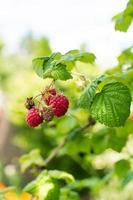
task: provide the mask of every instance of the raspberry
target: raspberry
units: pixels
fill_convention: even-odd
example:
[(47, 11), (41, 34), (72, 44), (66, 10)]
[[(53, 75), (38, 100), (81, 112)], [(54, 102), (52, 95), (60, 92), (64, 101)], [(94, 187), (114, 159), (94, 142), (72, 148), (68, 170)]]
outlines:
[(48, 122), (52, 120), (54, 116), (54, 114), (52, 108), (48, 107), (44, 107), (46, 108), (42, 108), (44, 109), (40, 112), (42, 112), (42, 116), (45, 121)]
[(55, 116), (60, 117), (64, 115), (67, 111), (68, 110), (69, 102), (67, 98), (68, 97), (66, 97), (62, 95), (57, 95), (55, 96), (51, 96), (49, 103), (49, 104), (53, 110)]
[(40, 109), (34, 107), (32, 108), (28, 111), (28, 114), (26, 118), (27, 124), (31, 127), (35, 127), (42, 123), (43, 121), (43, 117), (40, 115), (39, 110)]
[(33, 97), (29, 97), (31, 98), (27, 98), (25, 104), (25, 106), (28, 110), (35, 106), (33, 99)]
[(47, 106), (48, 104), (49, 106), (49, 104), (51, 97), (56, 95), (57, 93), (58, 92), (54, 89), (46, 89), (45, 93), (43, 97), (43, 99)]

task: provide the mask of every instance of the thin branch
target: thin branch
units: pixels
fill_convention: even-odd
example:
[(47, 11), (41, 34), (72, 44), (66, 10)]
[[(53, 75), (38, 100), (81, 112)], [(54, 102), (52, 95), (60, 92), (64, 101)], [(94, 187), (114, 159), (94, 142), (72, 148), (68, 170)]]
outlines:
[(42, 93), (41, 93), (37, 95), (32, 99), (34, 100), (38, 97), (42, 95)]
[(63, 147), (64, 147), (67, 142), (73, 138), (76, 134), (81, 132), (94, 125), (95, 125), (96, 121), (91, 117), (90, 117), (89, 121), (85, 126), (78, 128), (73, 131), (72, 131), (68, 134), (66, 136), (63, 140), (52, 152), (45, 161), (45, 166), (51, 162), (58, 154)]
[(65, 137), (63, 141), (55, 148), (45, 161), (45, 163), (46, 165), (52, 161), (58, 154), (61, 148), (62, 149), (63, 148), (67, 141), (67, 137)]

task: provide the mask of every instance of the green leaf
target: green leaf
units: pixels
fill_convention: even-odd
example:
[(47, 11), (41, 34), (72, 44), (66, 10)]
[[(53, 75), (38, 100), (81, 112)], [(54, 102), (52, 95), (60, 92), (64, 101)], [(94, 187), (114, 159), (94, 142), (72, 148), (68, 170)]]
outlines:
[(98, 84), (99, 84), (104, 80), (106, 76), (105, 75), (101, 75), (101, 76), (97, 78), (93, 81), (92, 82), (92, 83), (87, 86), (82, 93), (79, 100), (79, 106), (86, 109), (90, 109), (90, 107), (93, 101), (94, 97), (95, 96)]
[(43, 171), (42, 171), (40, 175), (36, 178), (37, 179), (33, 181), (28, 184), (24, 189), (24, 191), (29, 193), (33, 195), (34, 196), (39, 197), (40, 200), (59, 200), (60, 191), (59, 186), (57, 180), (51, 178), (47, 170)]
[(90, 189), (95, 187), (99, 181), (100, 179), (98, 177), (92, 176), (94, 177), (90, 177), (85, 179), (79, 180), (75, 180), (77, 181), (67, 186), (70, 187), (71, 189), (80, 190), (81, 190), (85, 188), (89, 188)]
[(75, 181), (73, 176), (70, 174), (66, 172), (62, 171), (54, 170), (50, 170), (49, 173), (52, 178), (57, 179), (61, 179), (65, 180), (69, 185), (69, 183), (73, 183)]
[(77, 50), (73, 51), (70, 51), (66, 53), (63, 57), (64, 60), (73, 61), (79, 61), (87, 63), (93, 63), (94, 62), (96, 57), (95, 56), (93, 53), (83, 52), (81, 52)]
[(118, 152), (121, 152), (122, 148), (124, 147), (126, 143), (128, 138), (128, 134), (131, 133), (132, 133), (133, 126), (133, 124), (131, 129), (131, 127), (128, 127), (132, 125), (126, 125), (128, 124), (128, 120), (126, 124), (124, 127), (115, 128), (105, 127), (105, 126), (99, 130), (93, 133), (92, 138), (91, 136), (90, 146), (93, 151), (95, 154), (99, 154), (103, 153), (106, 149), (110, 149), (110, 148)]
[(79, 61), (89, 63), (93, 63), (95, 60), (95, 55), (91, 53), (85, 52), (81, 52), (78, 50), (74, 50), (70, 51), (64, 55), (61, 55), (61, 53), (54, 53), (49, 56), (37, 58), (36, 57), (33, 61), (33, 67), (38, 76), (39, 76), (42, 78), (52, 78), (56, 80), (56, 79), (63, 80), (71, 79), (72, 77), (70, 71), (74, 66), (76, 61)]
[(113, 17), (113, 19), (115, 22), (115, 30), (117, 30), (125, 32), (127, 31), (131, 24), (133, 19), (133, 4), (132, 0), (129, 0), (126, 7), (124, 11), (120, 13)]
[(130, 182), (133, 180), (133, 171), (130, 171), (124, 178), (122, 184), (123, 188), (124, 187)]
[(61, 80), (66, 80), (72, 78), (72, 77), (70, 73), (66, 68), (66, 65), (62, 64), (58, 61), (61, 57), (61, 54), (59, 53), (55, 53), (48, 57), (45, 57), (37, 58), (33, 60), (33, 67), (38, 76), (40, 76), (42, 78), (52, 78), (56, 80), (58, 79)]
[(45, 64), (49, 59), (49, 57), (39, 57), (41, 58), (36, 58), (32, 61), (33, 69), (35, 70), (36, 74), (42, 78), (43, 78), (43, 75), (44, 71), (43, 67)]
[(64, 188), (62, 189), (61, 190), (60, 200), (80, 200), (78, 193), (74, 191), (72, 191), (69, 189)]
[(119, 64), (122, 66), (126, 64), (128, 64), (130, 68), (133, 64), (133, 46), (130, 47), (126, 49), (119, 55), (117, 59), (118, 59)]
[(113, 82), (115, 83), (110, 83), (105, 85), (102, 90), (101, 92), (96, 94), (93, 102), (91, 108), (91, 113), (94, 118), (99, 121), (99, 122), (111, 127), (116, 127), (123, 126), (130, 113), (131, 95), (129, 90), (128, 87), (123, 84), (119, 82)]
[(121, 160), (120, 160), (115, 163), (115, 167), (114, 167), (116, 175), (122, 178), (126, 175), (127, 175), (128, 171), (129, 173), (130, 168), (130, 164), (128, 160), (123, 159)]
[(39, 149), (35, 149), (33, 150), (28, 154), (21, 156), (20, 160), (19, 160), (21, 168), (21, 171), (24, 172), (29, 168), (35, 166), (45, 166), (45, 162), (41, 155), (40, 156), (40, 152)]
[(110, 132), (110, 134), (108, 138), (108, 148), (110, 148), (118, 152), (121, 152), (123, 147), (124, 147), (127, 141), (128, 134), (127, 136), (119, 136), (114, 132), (112, 132), (114, 131)]
[(47, 76), (45, 75), (49, 73), (49, 75), (51, 78), (50, 74), (54, 67), (55, 69), (56, 67), (56, 66), (61, 58), (61, 53), (57, 52), (58, 53), (54, 53), (50, 55), (48, 61), (47, 59), (47, 63), (46, 61), (43, 66), (43, 70), (44, 76)]
[(115, 29), (116, 30), (120, 30), (118, 31), (126, 32), (131, 24), (132, 20), (132, 17), (130, 16), (121, 16), (116, 20)]
[[(66, 69), (65, 71), (65, 68), (66, 66), (60, 66), (58, 65), (58, 61), (61, 57), (61, 55), (58, 51), (57, 53), (54, 53), (49, 56), (43, 57), (35, 58), (32, 63), (33, 63), (33, 67), (38, 76), (40, 76), (42, 78), (47, 78), (47, 77), (56, 79), (57, 78), (61, 79), (59, 78), (61, 77), (64, 81), (63, 77), (65, 76), (65, 80), (68, 77), (69, 79), (70, 77), (70, 76), (67, 71)], [(58, 75), (59, 77), (57, 77), (57, 71), (59, 68), (59, 75)], [(64, 67), (64, 71), (63, 68), (63, 67)], [(52, 73), (53, 71), (53, 75)], [(65, 74), (66, 72), (66, 76)], [(69, 75), (69, 77), (68, 76)]]
[(71, 55), (76, 55), (80, 53), (80, 51), (81, 50), (76, 49), (68, 51), (65, 55), (68, 55), (66, 54)]
[(92, 82), (91, 84), (86, 87), (88, 88), (85, 88), (85, 89), (81, 95), (79, 100), (79, 104), (78, 104), (80, 107), (90, 109), (90, 107), (93, 101), (94, 97), (96, 93), (97, 86), (95, 82)]
[(96, 58), (94, 54), (92, 53), (85, 52), (81, 52), (78, 50), (72, 50), (68, 52), (62, 56), (61, 63), (66, 64), (67, 68), (71, 70), (74, 66), (76, 61), (79, 61), (87, 63), (92, 63), (90, 64), (94, 63), (94, 62)]
[(24, 191), (29, 193), (35, 196), (39, 197), (40, 200), (59, 200), (60, 190), (58, 182), (58, 180), (62, 179), (66, 181), (69, 184), (74, 182), (74, 179), (72, 175), (62, 171), (54, 170), (53, 171), (51, 170), (49, 171), (45, 170), (40, 173), (40, 174), (36, 179), (28, 184), (24, 189)]
[(57, 79), (64, 80), (71, 79), (72, 78), (71, 74), (67, 71), (66, 66), (62, 64), (58, 64), (56, 67), (56, 68), (53, 69), (51, 73), (51, 75), (56, 81)]

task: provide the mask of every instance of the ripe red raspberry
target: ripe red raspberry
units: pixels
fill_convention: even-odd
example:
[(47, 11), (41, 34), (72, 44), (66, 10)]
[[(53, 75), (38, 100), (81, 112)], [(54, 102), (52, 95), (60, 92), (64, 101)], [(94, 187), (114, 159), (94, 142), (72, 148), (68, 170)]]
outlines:
[(43, 119), (47, 122), (51, 121), (53, 119), (54, 115), (53, 111), (51, 107), (45, 107), (45, 109), (44, 107), (42, 111), (41, 111)]
[(48, 104), (49, 106), (49, 104), (51, 97), (56, 95), (57, 93), (58, 92), (54, 89), (46, 89), (45, 93), (43, 97), (43, 99), (47, 106)]
[(69, 102), (67, 98), (68, 97), (66, 97), (62, 95), (57, 95), (55, 96), (51, 96), (49, 103), (49, 104), (52, 108), (55, 116), (60, 117), (64, 115), (67, 111), (68, 110)]
[(35, 127), (42, 123), (43, 121), (43, 117), (41, 116), (38, 108), (32, 107), (34, 108), (31, 108), (28, 112), (28, 114), (26, 118), (27, 124), (31, 127)]

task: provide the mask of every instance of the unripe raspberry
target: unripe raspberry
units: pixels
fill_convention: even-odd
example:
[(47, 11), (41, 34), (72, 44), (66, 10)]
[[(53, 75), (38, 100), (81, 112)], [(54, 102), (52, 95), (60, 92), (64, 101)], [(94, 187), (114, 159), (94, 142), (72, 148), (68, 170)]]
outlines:
[(26, 118), (27, 124), (31, 127), (36, 127), (43, 122), (43, 118), (40, 113), (38, 108), (32, 107), (34, 108), (31, 108), (28, 112), (28, 114)]
[(25, 106), (28, 110), (35, 106), (33, 99), (33, 97), (29, 97), (31, 98), (27, 98), (25, 104)]
[(55, 116), (60, 117), (64, 115), (67, 111), (68, 110), (69, 102), (67, 98), (68, 97), (66, 97), (63, 95), (57, 95), (55, 96), (51, 96), (49, 103), (49, 104), (52, 108)]
[(54, 89), (46, 89), (44, 96), (43, 94), (43, 99), (47, 106), (48, 104), (49, 106), (49, 104), (51, 97), (56, 95), (57, 93), (58, 92)]
[(47, 122), (51, 121), (53, 119), (54, 115), (53, 111), (51, 107), (45, 107), (45, 109), (44, 107), (42, 111), (41, 111), (43, 119)]

